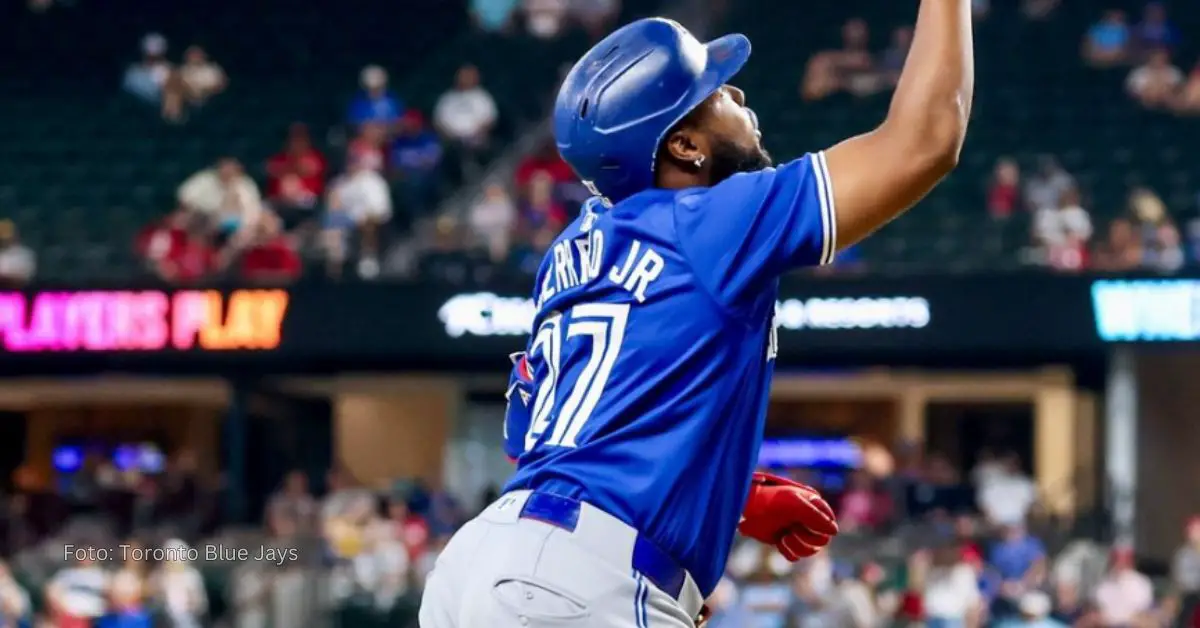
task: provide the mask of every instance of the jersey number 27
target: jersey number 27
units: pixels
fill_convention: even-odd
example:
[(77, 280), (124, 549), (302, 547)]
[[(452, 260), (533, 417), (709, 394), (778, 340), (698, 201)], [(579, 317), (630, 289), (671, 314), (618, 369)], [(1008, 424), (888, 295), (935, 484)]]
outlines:
[[(546, 366), (545, 374), (537, 389), (529, 428), (525, 440), (525, 451), (532, 449), (553, 424), (553, 430), (544, 443), (553, 446), (576, 447), (579, 434), (595, 410), (614, 367), (623, 342), (629, 311), (629, 304), (578, 304), (565, 313), (555, 313), (547, 317), (537, 330), (529, 352), (533, 359), (543, 361)], [(583, 366), (573, 381), (566, 381), (561, 371), (563, 346), (576, 337), (582, 337), (589, 353)], [(562, 392), (568, 395), (558, 411), (558, 397)]]

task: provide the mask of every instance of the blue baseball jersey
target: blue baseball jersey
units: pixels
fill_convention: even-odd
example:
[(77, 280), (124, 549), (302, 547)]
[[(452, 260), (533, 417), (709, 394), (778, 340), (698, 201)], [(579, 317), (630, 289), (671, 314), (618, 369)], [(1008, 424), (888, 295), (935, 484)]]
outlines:
[[(552, 244), (538, 270), (534, 293), (537, 311), (527, 351), (530, 382), (526, 411), (508, 412), (505, 429), (507, 454), (517, 459), (517, 468), (505, 490), (532, 489), (584, 500), (625, 521), (681, 563), (707, 597), (723, 572), (748, 491), (763, 433), (776, 347), (774, 312), (780, 275), (792, 268), (832, 262), (836, 243), (833, 198), (823, 153), (816, 153), (775, 168), (736, 175), (710, 188), (645, 190), (608, 208), (592, 201)], [(524, 400), (510, 395), (510, 405)]]

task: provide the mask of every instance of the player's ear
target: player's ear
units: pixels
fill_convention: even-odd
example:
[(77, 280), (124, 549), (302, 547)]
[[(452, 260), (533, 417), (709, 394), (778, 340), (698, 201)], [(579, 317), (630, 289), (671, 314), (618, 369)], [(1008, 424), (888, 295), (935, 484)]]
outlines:
[(706, 158), (707, 146), (706, 138), (694, 129), (685, 126), (671, 132), (664, 143), (663, 150), (664, 156), (671, 160), (677, 167), (686, 172), (699, 172)]

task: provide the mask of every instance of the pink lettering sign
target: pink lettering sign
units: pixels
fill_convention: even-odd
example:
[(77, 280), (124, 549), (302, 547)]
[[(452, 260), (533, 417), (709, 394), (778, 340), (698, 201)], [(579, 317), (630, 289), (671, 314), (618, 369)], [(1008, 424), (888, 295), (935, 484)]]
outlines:
[(4, 350), (20, 353), (72, 351), (153, 351), (166, 348), (171, 334), (168, 318), (170, 303), (168, 295), (161, 291), (86, 291), (82, 292), (46, 292), (34, 294), (32, 298), (20, 293), (0, 293), (0, 334)]

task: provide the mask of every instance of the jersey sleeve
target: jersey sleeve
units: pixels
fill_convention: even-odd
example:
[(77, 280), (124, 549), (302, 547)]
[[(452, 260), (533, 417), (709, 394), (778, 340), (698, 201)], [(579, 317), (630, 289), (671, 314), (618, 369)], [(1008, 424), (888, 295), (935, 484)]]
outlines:
[(836, 248), (836, 223), (831, 183), (823, 152), (808, 155), (775, 168), (736, 175), (702, 193), (680, 196), (675, 205), (676, 231), (683, 251), (697, 276), (720, 302), (731, 305), (757, 294), (779, 275), (793, 268), (828, 264), (833, 261)]

